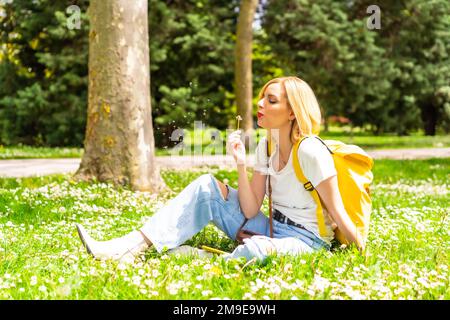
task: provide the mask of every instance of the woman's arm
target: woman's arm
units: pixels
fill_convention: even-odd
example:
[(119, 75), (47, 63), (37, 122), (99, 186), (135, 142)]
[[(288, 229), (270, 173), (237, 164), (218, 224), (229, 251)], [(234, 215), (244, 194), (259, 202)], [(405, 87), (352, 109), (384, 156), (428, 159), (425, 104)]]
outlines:
[(357, 233), (356, 225), (353, 222), (348, 215), (345, 209), (339, 190), (337, 176), (335, 175), (318, 184), (316, 189), (325, 207), (330, 215), (344, 235), (349, 241), (355, 243), (362, 253), (366, 247), (360, 234)]
[(258, 173), (254, 172), (251, 184), (249, 181), (246, 168), (246, 150), (240, 136), (242, 130), (236, 130), (229, 135), (227, 142), (227, 148), (232, 154), (237, 164), (238, 178), (238, 196), (241, 209), (245, 217), (249, 219), (253, 218), (258, 213), (264, 198), (265, 190), (265, 176)]
[(245, 165), (239, 164), (237, 165), (238, 173), (238, 195), (240, 206), (246, 218), (250, 219), (257, 215), (261, 207), (265, 194), (265, 188), (266, 176), (254, 170), (251, 182), (249, 182)]

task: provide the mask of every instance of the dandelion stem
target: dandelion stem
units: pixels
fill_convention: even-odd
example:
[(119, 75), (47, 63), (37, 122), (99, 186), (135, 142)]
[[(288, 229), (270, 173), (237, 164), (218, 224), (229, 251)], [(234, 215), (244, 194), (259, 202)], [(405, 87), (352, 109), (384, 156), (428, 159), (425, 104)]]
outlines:
[(242, 118), (239, 114), (236, 118), (237, 122), (237, 130), (239, 130), (239, 124), (242, 119)]

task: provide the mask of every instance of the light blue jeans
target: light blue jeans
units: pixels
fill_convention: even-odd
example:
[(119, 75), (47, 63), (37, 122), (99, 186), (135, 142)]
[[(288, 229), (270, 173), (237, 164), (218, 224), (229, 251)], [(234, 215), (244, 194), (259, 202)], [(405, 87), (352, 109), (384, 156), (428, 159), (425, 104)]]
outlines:
[[(170, 200), (167, 204), (156, 212), (142, 227), (141, 231), (152, 243), (158, 252), (180, 246), (204, 228), (208, 223), (212, 222), (230, 238), (234, 240), (238, 229), (245, 219), (240, 207), (237, 190), (227, 185), (229, 191), (226, 199), (224, 199), (217, 181), (212, 174), (204, 174), (193, 181), (175, 197)], [(239, 245), (233, 252), (224, 256), (225, 259), (244, 257), (249, 260), (255, 257), (262, 262), (270, 253), (285, 254), (298, 254), (310, 252), (323, 248), (329, 250), (329, 245), (309, 231), (273, 220), (273, 238), (270, 238), (269, 229), (269, 220), (261, 211), (253, 218), (248, 220), (243, 228), (263, 235), (245, 239), (243, 245)]]

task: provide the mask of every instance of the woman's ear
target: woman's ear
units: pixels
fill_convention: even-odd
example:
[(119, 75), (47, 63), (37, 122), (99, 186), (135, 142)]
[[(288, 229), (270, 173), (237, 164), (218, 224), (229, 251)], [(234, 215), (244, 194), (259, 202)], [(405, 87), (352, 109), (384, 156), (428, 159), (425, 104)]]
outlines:
[(291, 108), (289, 116), (289, 120), (291, 121), (295, 120), (296, 117), (295, 116), (294, 112), (292, 110)]

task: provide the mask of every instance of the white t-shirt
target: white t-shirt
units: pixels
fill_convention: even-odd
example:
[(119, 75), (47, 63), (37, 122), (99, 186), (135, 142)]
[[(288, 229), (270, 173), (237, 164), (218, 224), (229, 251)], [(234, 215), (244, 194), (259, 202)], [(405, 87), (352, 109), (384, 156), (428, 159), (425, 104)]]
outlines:
[[(276, 172), (273, 166), (274, 159), (278, 156), (278, 148), (273, 140), (272, 156), (268, 159), (267, 154), (266, 137), (263, 137), (259, 142), (255, 152), (255, 163), (254, 170), (258, 171), (263, 174), (270, 174), (272, 193), (272, 202), (273, 208), (278, 210), (293, 221), (302, 225), (308, 230), (328, 243), (333, 239), (334, 233), (331, 225), (331, 221), (325, 208), (323, 208), (325, 224), (327, 236), (323, 237), (319, 236), (318, 220), (317, 222), (316, 211), (317, 206), (309, 191), (305, 190), (304, 186), (298, 179), (295, 173), (293, 165), (293, 151), (294, 147), (292, 147), (288, 162), (282, 170)], [(309, 137), (302, 142), (298, 150), (298, 156), (304, 176), (311, 182), (314, 187), (318, 185), (324, 180), (337, 174), (333, 159), (327, 148), (316, 137)], [(266, 179), (266, 195), (268, 195), (268, 179)]]

